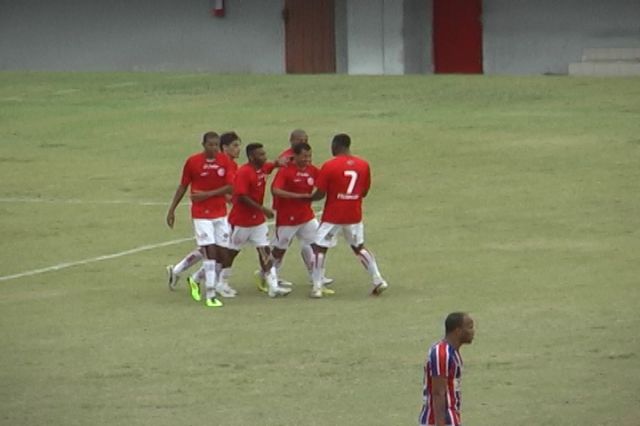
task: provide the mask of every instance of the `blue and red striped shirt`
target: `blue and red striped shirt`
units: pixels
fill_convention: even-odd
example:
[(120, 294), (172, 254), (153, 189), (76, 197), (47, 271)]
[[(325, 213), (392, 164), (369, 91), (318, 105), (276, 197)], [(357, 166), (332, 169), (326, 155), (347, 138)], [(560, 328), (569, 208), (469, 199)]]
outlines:
[(435, 419), (433, 405), (433, 394), (432, 381), (433, 377), (439, 376), (445, 378), (447, 382), (447, 389), (445, 401), (445, 424), (452, 426), (461, 426), (460, 408), (461, 402), (460, 384), (463, 367), (463, 362), (459, 352), (445, 340), (441, 340), (430, 347), (424, 367), (423, 400), (424, 404), (421, 411), (419, 421), (419, 425), (435, 425)]

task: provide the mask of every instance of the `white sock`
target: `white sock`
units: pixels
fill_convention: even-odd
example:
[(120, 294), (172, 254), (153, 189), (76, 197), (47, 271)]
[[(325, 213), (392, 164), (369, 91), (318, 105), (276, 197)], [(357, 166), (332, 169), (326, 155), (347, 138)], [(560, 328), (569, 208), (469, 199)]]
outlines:
[(367, 271), (371, 276), (374, 282), (378, 282), (382, 281), (382, 278), (376, 262), (375, 258), (372, 253), (367, 250), (363, 248), (357, 255), (363, 265)]
[(310, 245), (306, 244), (301, 246), (300, 251), (301, 256), (306, 267), (310, 277), (312, 276), (313, 268), (314, 255), (313, 250)]
[(188, 255), (175, 265), (173, 269), (175, 274), (180, 274), (203, 258), (202, 253), (196, 249), (188, 254)]
[(222, 284), (228, 284), (229, 277), (231, 276), (232, 270), (229, 266), (228, 268), (222, 268), (218, 276), (218, 282)]
[(275, 267), (272, 266), (268, 271), (264, 272), (263, 273), (263, 274), (268, 285), (270, 289), (273, 289), (278, 287), (278, 280), (276, 271)]
[(192, 279), (197, 282), (200, 283), (204, 282), (206, 278), (204, 265), (203, 265), (193, 274), (191, 276)]
[(318, 289), (322, 287), (322, 282), (325, 272), (325, 253), (315, 253), (314, 256), (312, 277), (313, 283), (314, 288)]
[(279, 258), (272, 257), (272, 260), (273, 266), (275, 269), (277, 275), (279, 276), (280, 274), (280, 270), (282, 266), (283, 262), (283, 258), (277, 259)]
[(205, 276), (206, 298), (209, 299), (215, 297), (216, 270), (216, 261), (207, 259), (203, 261), (203, 264), (205, 272)]

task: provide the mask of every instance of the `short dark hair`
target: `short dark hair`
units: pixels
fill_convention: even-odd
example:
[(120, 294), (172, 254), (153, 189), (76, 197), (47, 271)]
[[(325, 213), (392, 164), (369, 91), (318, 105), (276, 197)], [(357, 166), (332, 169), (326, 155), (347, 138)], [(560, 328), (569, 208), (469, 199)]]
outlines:
[(345, 133), (339, 133), (341, 134), (336, 134), (333, 138), (332, 142), (333, 146), (349, 149), (351, 143), (351, 139), (349, 135)]
[(303, 152), (304, 151), (311, 151), (311, 146), (307, 143), (303, 143), (305, 142), (294, 145), (292, 148), (293, 152), (297, 155)]
[(221, 147), (230, 145), (232, 143), (237, 140), (241, 140), (240, 139), (236, 132), (232, 131), (220, 134), (220, 145)]
[(248, 159), (254, 151), (258, 149), (263, 148), (263, 145), (259, 143), (251, 143), (246, 146), (246, 154)]
[(205, 143), (207, 140), (215, 138), (219, 138), (219, 136), (216, 132), (212, 131), (210, 131), (205, 133), (204, 132), (202, 139), (202, 143)]
[(464, 318), (468, 315), (464, 312), (453, 312), (448, 315), (445, 321), (445, 333), (448, 334), (453, 331), (463, 326)]

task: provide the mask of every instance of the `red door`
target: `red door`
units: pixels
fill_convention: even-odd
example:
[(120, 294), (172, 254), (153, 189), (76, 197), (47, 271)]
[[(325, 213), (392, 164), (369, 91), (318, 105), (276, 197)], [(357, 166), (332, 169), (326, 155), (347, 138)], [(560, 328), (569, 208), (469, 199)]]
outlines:
[(482, 0), (433, 0), (433, 47), (434, 69), (435, 73), (482, 73)]
[(285, 41), (286, 73), (336, 73), (335, 53), (334, 0), (285, 0), (285, 7), (283, 11), (283, 16), (285, 23)]

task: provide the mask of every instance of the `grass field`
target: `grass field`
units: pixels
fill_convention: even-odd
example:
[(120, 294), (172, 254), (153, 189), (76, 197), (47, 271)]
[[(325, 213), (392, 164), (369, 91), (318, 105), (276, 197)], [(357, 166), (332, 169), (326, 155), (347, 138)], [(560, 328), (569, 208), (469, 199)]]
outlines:
[[(0, 425), (413, 425), (420, 407), (422, 363), (427, 347), (442, 335), (442, 320), (452, 310), (468, 310), (477, 322), (476, 342), (464, 347), (463, 416), (465, 425), (594, 425), (637, 426), (640, 422), (640, 146), (640, 79), (578, 79), (563, 77), (439, 77), (256, 76), (152, 74), (0, 74)], [(329, 253), (328, 274), (336, 279), (336, 296), (311, 301), (296, 247), (288, 256), (283, 277), (299, 283), (290, 297), (271, 301), (253, 289), (254, 251), (246, 250), (237, 260), (232, 283), (242, 294), (217, 311), (192, 302), (183, 286), (178, 293), (166, 290), (164, 269), (194, 247), (187, 241), (41, 273), (10, 278), (25, 272), (189, 237), (191, 233), (187, 207), (181, 207), (173, 232), (163, 222), (184, 159), (198, 148), (203, 131), (236, 129), (246, 142), (259, 141), (274, 155), (286, 147), (288, 132), (297, 126), (307, 129), (317, 163), (329, 158), (328, 140), (339, 130), (352, 134), (354, 151), (372, 163), (374, 185), (365, 207), (367, 238), (391, 287), (380, 299), (368, 298), (369, 278), (344, 244)]]

